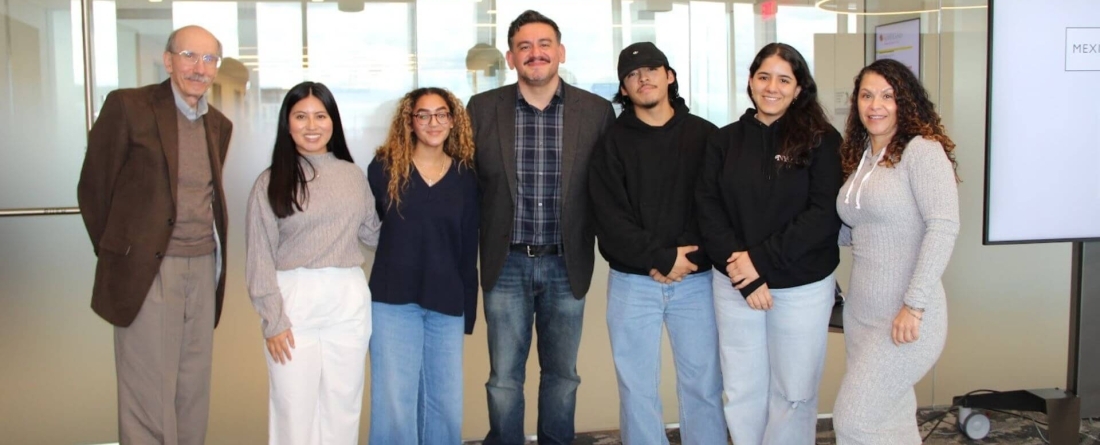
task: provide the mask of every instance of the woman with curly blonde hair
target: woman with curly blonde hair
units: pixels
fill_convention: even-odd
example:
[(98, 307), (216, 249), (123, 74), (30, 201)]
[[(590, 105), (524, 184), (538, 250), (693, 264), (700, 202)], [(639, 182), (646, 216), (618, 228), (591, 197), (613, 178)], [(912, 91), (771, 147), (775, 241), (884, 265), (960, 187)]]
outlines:
[(854, 259), (844, 316), (847, 368), (834, 408), (834, 425), (838, 444), (921, 444), (916, 421), (917, 403), (913, 387), (935, 363), (943, 349), (947, 332), (946, 298), (941, 278), (951, 255), (959, 227), (959, 216), (953, 142), (945, 133), (941, 120), (921, 83), (909, 68), (895, 60), (879, 60), (864, 68), (855, 79), (845, 140), (839, 153), (846, 180), (835, 201), (842, 222), (840, 245), (851, 245)]
[(398, 105), (387, 138), (368, 167), (368, 179), (382, 223), (378, 247), (370, 278), (374, 332), (370, 344), (371, 366), (371, 421), (370, 444), (429, 444), (461, 442), (463, 387), (462, 366), (463, 332), (471, 334), (475, 319), (477, 298), (478, 189), (473, 164), (474, 148), (469, 117), (459, 100), (449, 91), (437, 88), (420, 88), (405, 95)]

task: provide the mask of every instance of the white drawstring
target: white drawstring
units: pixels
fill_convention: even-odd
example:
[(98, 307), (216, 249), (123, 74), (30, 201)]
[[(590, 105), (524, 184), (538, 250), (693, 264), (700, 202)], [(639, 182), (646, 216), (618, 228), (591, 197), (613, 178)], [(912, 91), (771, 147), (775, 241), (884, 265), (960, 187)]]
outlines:
[(855, 185), (856, 179), (858, 178), (866, 159), (867, 150), (865, 149), (864, 153), (862, 154), (860, 163), (858, 165), (857, 169), (854, 174), (852, 183), (849, 187), (848, 191), (846, 192), (844, 204), (849, 204), (852, 190)]
[[(861, 209), (861, 193), (865, 183), (873, 173), (873, 172), (885, 154), (886, 148), (884, 147), (876, 157), (871, 169), (866, 176), (859, 180), (859, 187), (856, 193), (856, 209)], [(856, 178), (858, 178), (867, 157), (868, 152), (872, 150), (869, 146), (864, 152), (854, 176), (853, 181), (845, 195), (845, 204), (849, 204), (852, 190), (855, 186)]]

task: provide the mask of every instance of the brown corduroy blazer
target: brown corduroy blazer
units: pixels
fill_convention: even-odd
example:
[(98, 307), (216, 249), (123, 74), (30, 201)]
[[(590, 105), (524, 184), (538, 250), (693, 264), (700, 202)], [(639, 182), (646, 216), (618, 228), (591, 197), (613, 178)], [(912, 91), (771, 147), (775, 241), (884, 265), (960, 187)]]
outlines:
[[(157, 274), (175, 224), (178, 181), (178, 145), (177, 110), (171, 86), (168, 80), (159, 84), (113, 91), (107, 96), (100, 114), (88, 135), (88, 146), (77, 189), (79, 207), (94, 250), (98, 258), (92, 295), (92, 308), (100, 317), (117, 326), (129, 326), (136, 317)], [(213, 210), (221, 257), (217, 280), (215, 324), (220, 317), (225, 287), (227, 215), (222, 177), (222, 168), (232, 132), (232, 122), (211, 106), (204, 119), (214, 189)]]

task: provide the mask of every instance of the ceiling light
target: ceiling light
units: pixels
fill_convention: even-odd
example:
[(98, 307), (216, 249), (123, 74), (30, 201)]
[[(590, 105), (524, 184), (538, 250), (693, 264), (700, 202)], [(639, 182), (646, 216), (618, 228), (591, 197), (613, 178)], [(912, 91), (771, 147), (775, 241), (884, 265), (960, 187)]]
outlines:
[(360, 12), (364, 10), (364, 0), (338, 0), (338, 10), (342, 12)]
[(979, 9), (986, 9), (987, 5), (967, 6), (946, 6), (936, 9), (910, 10), (906, 11), (874, 12), (854, 12), (853, 8), (854, 4), (849, 3), (848, 9), (853, 12), (837, 11), (834, 4), (825, 5), (825, 4), (834, 2), (837, 0), (817, 0), (814, 5), (817, 9), (838, 14), (848, 14), (864, 16), (884, 16), (929, 13), (936, 13), (942, 10), (956, 10)]

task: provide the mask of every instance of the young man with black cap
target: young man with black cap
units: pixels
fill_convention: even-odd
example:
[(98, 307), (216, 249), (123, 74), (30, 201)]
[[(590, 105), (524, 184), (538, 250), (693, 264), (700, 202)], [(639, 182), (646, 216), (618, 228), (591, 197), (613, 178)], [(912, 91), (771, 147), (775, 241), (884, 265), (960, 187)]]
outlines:
[(619, 385), (620, 403), (620, 425), (625, 444), (667, 444), (658, 388), (662, 324), (668, 328), (677, 372), (681, 435), (684, 444), (726, 444), (726, 430), (722, 407), (722, 385), (709, 263), (700, 247), (701, 238), (694, 207), (694, 184), (707, 140), (718, 127), (691, 113), (679, 94), (676, 76), (665, 55), (650, 42), (632, 43), (620, 53), (618, 64), (620, 89), (614, 101), (623, 105), (623, 111), (606, 135), (603, 146), (594, 151), (589, 171), (589, 187), (600, 251), (609, 264), (607, 320)]

